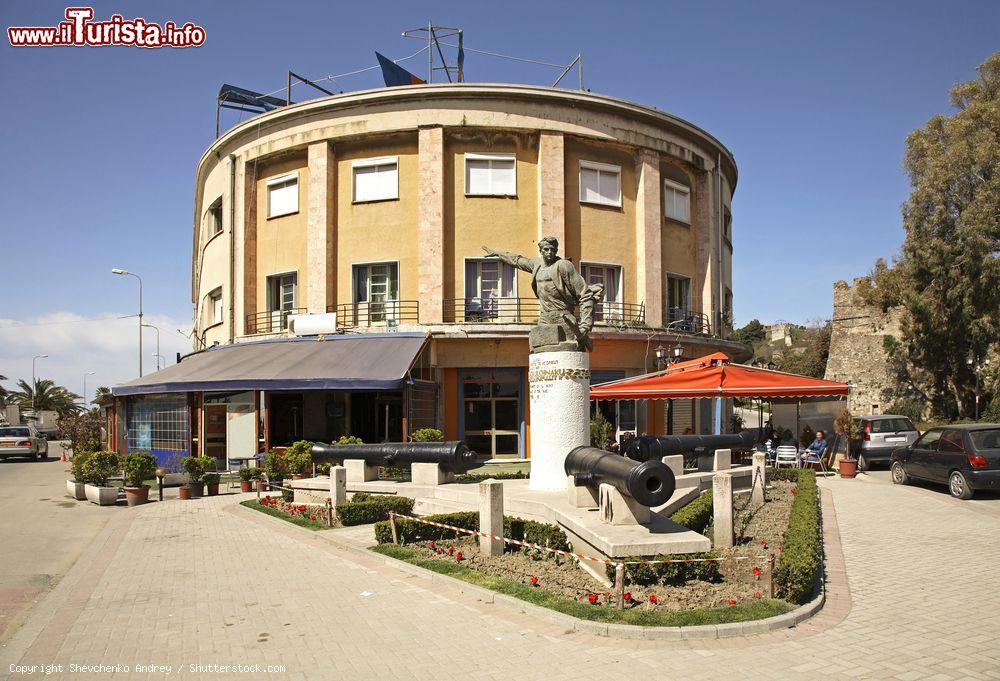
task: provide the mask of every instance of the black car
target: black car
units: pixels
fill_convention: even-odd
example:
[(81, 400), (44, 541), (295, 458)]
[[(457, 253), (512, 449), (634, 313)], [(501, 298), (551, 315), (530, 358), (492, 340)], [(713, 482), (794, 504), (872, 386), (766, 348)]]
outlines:
[(951, 494), (958, 499), (971, 499), (976, 490), (1000, 490), (1000, 424), (973, 424), (937, 427), (926, 431), (914, 444), (895, 450), (892, 455), (891, 466), (892, 481), (897, 484), (906, 484), (912, 479), (917, 479), (947, 484)]

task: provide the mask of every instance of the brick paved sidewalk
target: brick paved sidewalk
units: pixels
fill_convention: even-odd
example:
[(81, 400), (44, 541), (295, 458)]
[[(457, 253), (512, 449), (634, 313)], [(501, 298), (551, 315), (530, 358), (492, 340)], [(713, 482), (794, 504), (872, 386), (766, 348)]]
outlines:
[[(1000, 555), (999, 523), (950, 500), (912, 489), (829, 479), (821, 483), (835, 503), (840, 533), (828, 528), (830, 603), (820, 615), (796, 629), (743, 639), (668, 642), (622, 641), (569, 632), (502, 606), (470, 601), (445, 588), (352, 554), (323, 539), (260, 517), (226, 511), (233, 497), (158, 504), (120, 512), (0, 654), (0, 674), (7, 674), (10, 663), (169, 664), (175, 668), (193, 663), (283, 665), (287, 671), (260, 677), (290, 679), (457, 679), (760, 678), (1000, 678), (1000, 592), (990, 586)], [(164, 678), (160, 675), (104, 674), (102, 678)], [(839, 539), (843, 547), (842, 563), (835, 549)], [(850, 594), (841, 576), (846, 569)]]

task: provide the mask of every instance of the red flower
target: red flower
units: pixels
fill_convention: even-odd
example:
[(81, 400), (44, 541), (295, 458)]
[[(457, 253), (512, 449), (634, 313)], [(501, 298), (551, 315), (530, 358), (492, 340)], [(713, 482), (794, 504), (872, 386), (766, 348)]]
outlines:
[(756, 591), (758, 592), (755, 592), (755, 598), (761, 598), (762, 596), (761, 592), (760, 591)]
[(590, 593), (587, 597), (589, 602), (592, 604), (596, 604), (598, 601), (598, 594), (594, 593)]
[(650, 594), (649, 598), (649, 602), (654, 605), (656, 605), (658, 601), (656, 594)]
[(766, 540), (761, 540), (761, 545), (765, 547), (766, 549), (767, 544)]
[(610, 596), (610, 592), (604, 592), (604, 594), (603, 594), (605, 598), (609, 598)]
[(530, 580), (530, 581), (533, 586), (537, 586), (538, 582), (538, 580), (537, 576), (532, 576)]
[(737, 605), (735, 604), (738, 602), (734, 599), (729, 599), (728, 601), (728, 605), (731, 606)]
[(436, 543), (433, 539), (428, 542), (428, 546), (433, 549), (434, 548), (436, 547)]
[(753, 569), (753, 573), (755, 577), (759, 577), (761, 573), (761, 572), (760, 568), (758, 566), (754, 566)]
[(455, 556), (456, 561), (462, 561), (464, 557), (462, 552), (460, 551), (459, 550)]
[(632, 600), (632, 596), (631, 592), (625, 592), (623, 597), (625, 602), (631, 602)]
[(797, 493), (797, 487), (793, 487), (791, 490), (792, 493), (795, 494)]
[(453, 546), (449, 546), (448, 551), (449, 555), (454, 555), (455, 551), (455, 547)]
[(307, 509), (308, 508), (304, 505), (300, 505), (297, 509), (301, 512), (305, 512)]
[(309, 516), (310, 520), (315, 521), (317, 519), (315, 515), (311, 515)]

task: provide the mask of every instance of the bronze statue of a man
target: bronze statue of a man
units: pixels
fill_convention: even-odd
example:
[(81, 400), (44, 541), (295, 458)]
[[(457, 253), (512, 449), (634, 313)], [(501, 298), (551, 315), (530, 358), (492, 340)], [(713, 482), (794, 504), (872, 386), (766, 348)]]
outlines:
[(530, 259), (517, 254), (503, 252), (483, 247), (488, 257), (494, 257), (532, 275), (532, 288), (539, 302), (540, 313), (537, 325), (529, 334), (529, 343), (532, 353), (557, 351), (579, 351), (592, 350), (593, 345), (589, 335), (594, 323), (593, 315), (595, 303), (603, 299), (603, 286), (599, 284), (589, 286), (576, 270), (571, 262), (557, 256), (558, 242), (555, 237), (547, 236), (538, 241), (540, 257)]

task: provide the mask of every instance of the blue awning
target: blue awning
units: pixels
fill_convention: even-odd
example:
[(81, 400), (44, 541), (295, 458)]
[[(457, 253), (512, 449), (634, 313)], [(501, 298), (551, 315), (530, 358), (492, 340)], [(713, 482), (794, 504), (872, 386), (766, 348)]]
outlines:
[(112, 389), (114, 396), (203, 391), (298, 390), (394, 391), (402, 389), (408, 379), (408, 373), (430, 336), (424, 333), (387, 333), (282, 339), (222, 345), (186, 356), (177, 364)]

